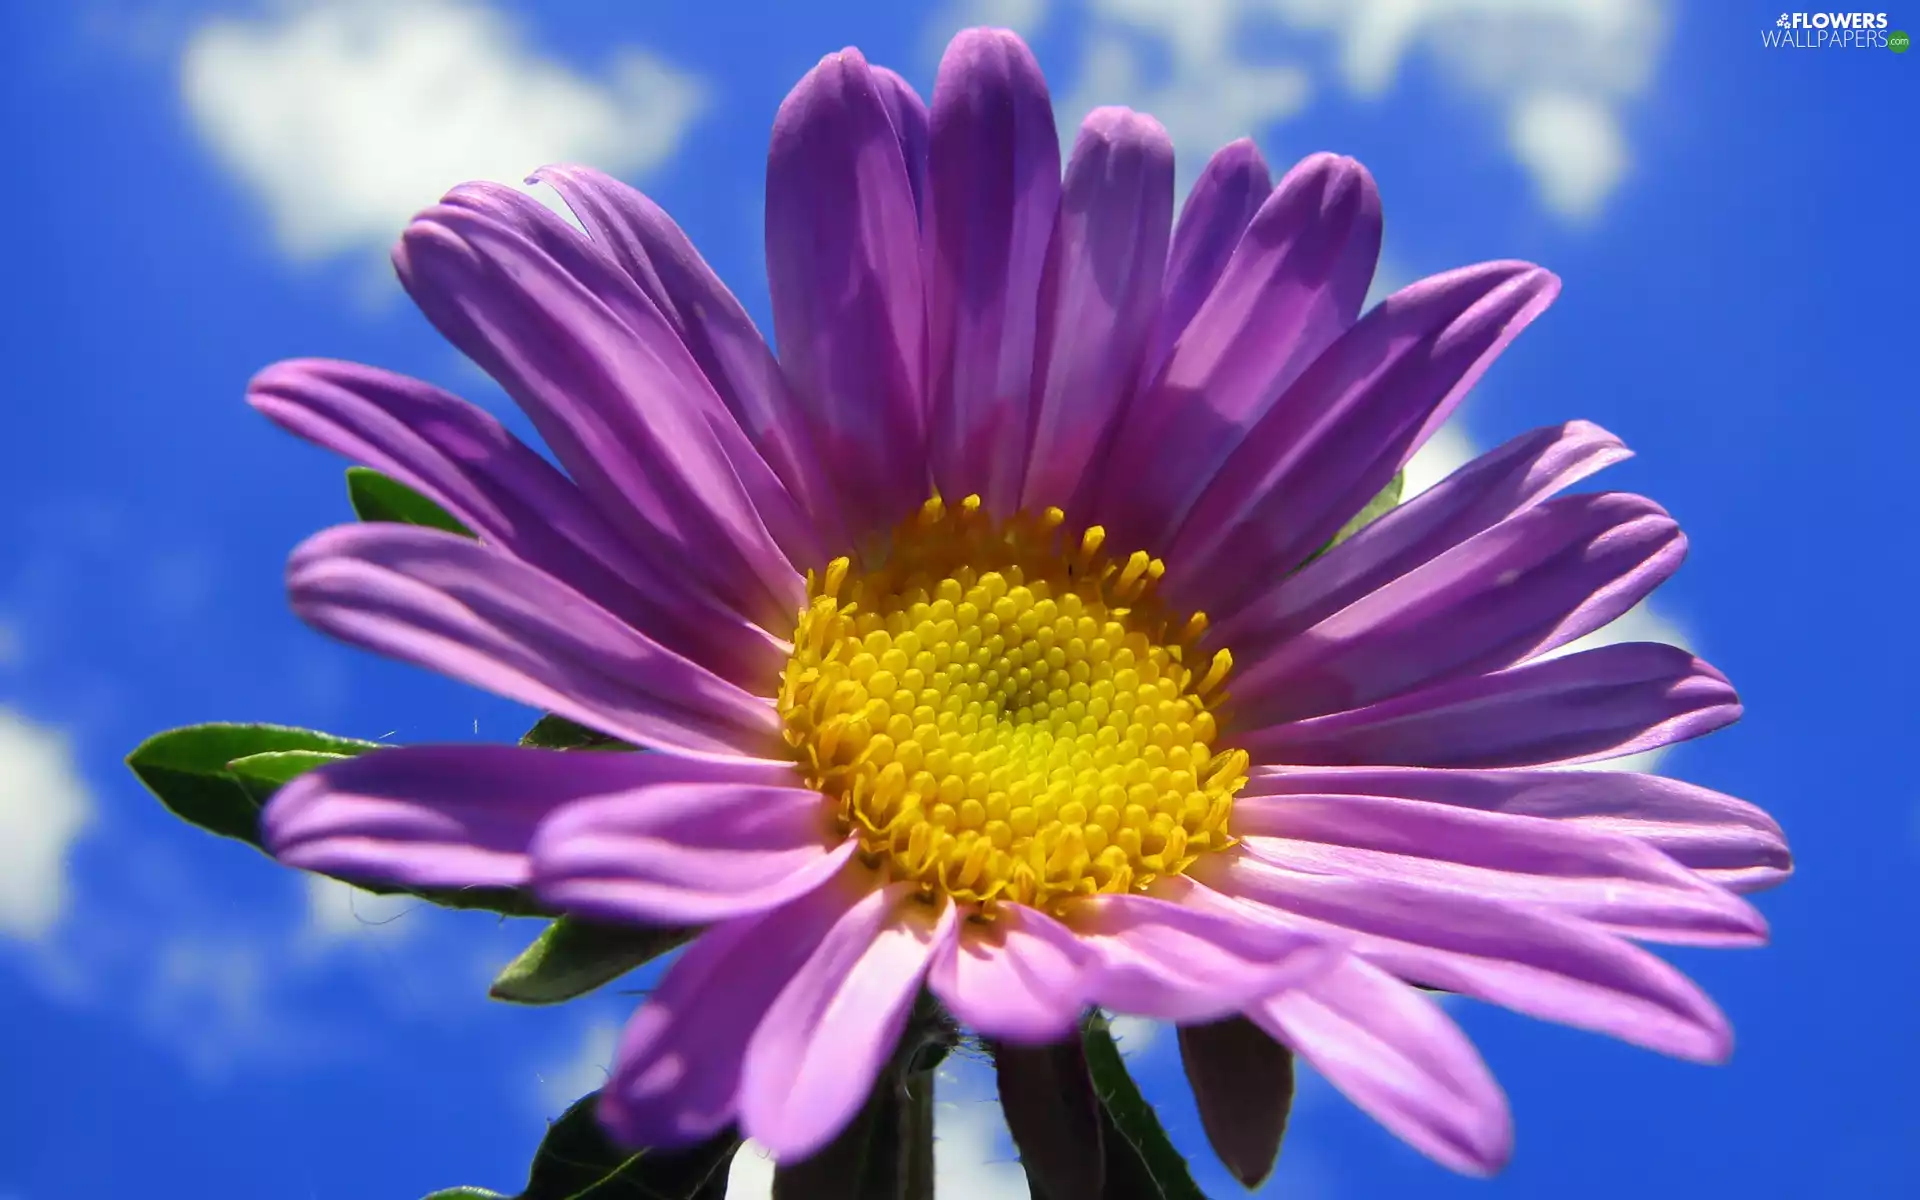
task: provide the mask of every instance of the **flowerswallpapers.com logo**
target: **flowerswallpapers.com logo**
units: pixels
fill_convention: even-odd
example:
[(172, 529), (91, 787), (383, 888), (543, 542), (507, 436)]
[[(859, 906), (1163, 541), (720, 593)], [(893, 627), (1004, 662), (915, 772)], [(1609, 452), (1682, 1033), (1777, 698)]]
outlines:
[(1903, 54), (1911, 43), (1906, 32), (1890, 30), (1887, 13), (1849, 12), (1781, 13), (1773, 27), (1762, 31), (1762, 46), (1774, 48), (1815, 49), (1850, 49), (1887, 48)]

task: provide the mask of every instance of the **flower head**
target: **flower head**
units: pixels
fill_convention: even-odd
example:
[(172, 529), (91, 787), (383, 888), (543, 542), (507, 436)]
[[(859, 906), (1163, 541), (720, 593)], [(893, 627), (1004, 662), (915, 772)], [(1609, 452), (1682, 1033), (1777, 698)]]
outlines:
[(1011, 33), (975, 30), (949, 47), (930, 105), (852, 49), (823, 59), (781, 106), (769, 151), (766, 239), (778, 358), (675, 225), (643, 195), (582, 167), (544, 169), (588, 236), (512, 188), (467, 184), (412, 223), (394, 256), (402, 281), (431, 321), (526, 410), (565, 474), (473, 406), (420, 382), (352, 364), (296, 360), (258, 376), (250, 400), (281, 425), (420, 489), (479, 535), (372, 524), (325, 531), (296, 551), (288, 573), (294, 608), (320, 630), (561, 715), (651, 752), (584, 754), (474, 745), (395, 748), (323, 767), (280, 790), (263, 817), (268, 846), (286, 863), (417, 887), (524, 886), (557, 910), (606, 921), (705, 927), (632, 1020), (601, 1107), (608, 1128), (637, 1144), (685, 1144), (735, 1122), (783, 1157), (820, 1149), (858, 1110), (924, 986), (979, 1034), (1016, 1044), (1062, 1038), (1090, 1005), (1185, 1024), (1244, 1014), (1419, 1148), (1459, 1170), (1494, 1170), (1511, 1145), (1504, 1098), (1469, 1044), (1419, 983), (1706, 1061), (1729, 1052), (1727, 1022), (1700, 991), (1633, 940), (1739, 945), (1764, 939), (1764, 923), (1734, 892), (1779, 881), (1789, 866), (1777, 826), (1741, 801), (1649, 775), (1544, 770), (1693, 738), (1738, 717), (1726, 679), (1680, 649), (1637, 643), (1552, 655), (1639, 601), (1678, 567), (1686, 542), (1664, 510), (1633, 494), (1557, 494), (1627, 452), (1605, 431), (1580, 422), (1521, 435), (1324, 553), (1317, 553), (1390, 480), (1503, 348), (1552, 301), (1558, 280), (1528, 263), (1491, 262), (1420, 280), (1361, 315), (1382, 227), (1375, 185), (1356, 161), (1317, 154), (1274, 183), (1250, 142), (1217, 153), (1174, 222), (1172, 145), (1151, 117), (1111, 107), (1086, 118), (1062, 173), (1049, 99), (1033, 56)]

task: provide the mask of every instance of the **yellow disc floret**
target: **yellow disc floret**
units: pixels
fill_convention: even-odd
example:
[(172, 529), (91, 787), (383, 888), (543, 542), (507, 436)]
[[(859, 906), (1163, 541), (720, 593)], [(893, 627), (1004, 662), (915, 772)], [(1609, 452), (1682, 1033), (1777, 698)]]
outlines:
[(1141, 890), (1156, 877), (1180, 873), (1202, 852), (1223, 849), (1233, 796), (1246, 783), (1247, 754), (1217, 748), (1216, 705), (1232, 659), (1223, 649), (1204, 663), (1188, 665), (1205, 617), (1172, 618), (1151, 594), (1164, 566), (1141, 551), (1122, 558), (1105, 553), (1099, 526), (1068, 537), (1058, 508), (997, 522), (970, 496), (955, 507), (933, 498), (895, 531), (877, 566), (859, 571), (844, 557), (808, 577), (809, 606), (800, 614), (779, 700), (786, 737), (809, 784), (827, 797), (872, 864), (933, 894), (990, 909), (998, 900), (1051, 909), (1075, 895)]

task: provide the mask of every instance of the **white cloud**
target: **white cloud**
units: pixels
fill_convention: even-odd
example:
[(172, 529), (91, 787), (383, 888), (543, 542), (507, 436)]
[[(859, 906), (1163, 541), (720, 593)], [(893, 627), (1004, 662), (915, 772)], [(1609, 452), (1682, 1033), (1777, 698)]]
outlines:
[[(1259, 133), (1305, 110), (1318, 88), (1331, 86), (1370, 102), (1391, 96), (1407, 63), (1417, 57), (1434, 66), (1446, 84), (1492, 108), (1504, 122), (1507, 148), (1532, 178), (1542, 204), (1573, 221), (1593, 217), (1626, 175), (1630, 159), (1621, 113), (1648, 86), (1667, 40), (1666, 0), (1088, 0), (1074, 86), (1058, 107), (1069, 122), (1099, 104), (1123, 103), (1152, 112), (1164, 122), (1179, 148), (1184, 181), (1216, 146), (1240, 136)], [(1006, 24), (1029, 34), (1042, 30), (1053, 11), (1045, 0), (956, 0), (931, 25), (940, 40), (966, 24)]]
[(1615, 113), (1603, 102), (1590, 96), (1543, 89), (1516, 102), (1509, 117), (1509, 141), (1512, 152), (1532, 172), (1545, 203), (1559, 214), (1579, 218), (1593, 217), (1626, 172), (1627, 158), (1625, 140)]
[(36, 724), (14, 710), (0, 707), (0, 934), (34, 941), (54, 931), (68, 905), (70, 892), (69, 851), (93, 818), (94, 805), (65, 736), (55, 729)]
[(530, 169), (555, 160), (580, 160), (616, 174), (642, 173), (672, 155), (705, 102), (702, 84), (642, 48), (617, 48), (603, 77), (590, 77), (537, 53), (507, 19), (477, 0), (306, 0), (261, 18), (211, 18), (188, 39), (181, 62), (182, 95), (196, 126), (216, 154), (266, 205), (281, 250), (303, 261), (389, 244), (410, 216), (454, 184), (471, 179), (521, 180)]
[(1229, 0), (1248, 18), (1264, 17), (1291, 29), (1328, 35), (1333, 42), (1338, 76), (1350, 93), (1370, 100), (1389, 96), (1407, 60), (1420, 53), (1452, 84), (1504, 113), (1510, 152), (1531, 175), (1542, 203), (1559, 216), (1580, 220), (1594, 215), (1624, 176), (1629, 162), (1621, 110), (1648, 86), (1665, 45), (1669, 25), (1664, 0)]

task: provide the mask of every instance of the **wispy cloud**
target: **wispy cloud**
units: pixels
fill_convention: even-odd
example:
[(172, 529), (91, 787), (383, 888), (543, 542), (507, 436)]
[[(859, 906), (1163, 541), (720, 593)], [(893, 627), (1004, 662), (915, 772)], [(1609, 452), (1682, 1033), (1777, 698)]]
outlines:
[(605, 1085), (610, 1073), (621, 1030), (620, 1024), (610, 1019), (596, 1018), (581, 1031), (577, 1048), (566, 1057), (537, 1072), (538, 1094), (542, 1109), (549, 1116), (556, 1116), (580, 1097)]
[[(148, 834), (107, 823), (89, 849), (87, 868), (73, 883), (69, 914), (50, 934), (10, 955), (23, 983), (59, 1005), (128, 1024), (202, 1078), (212, 1079), (373, 1053), (381, 1039), (416, 1023), (474, 1019), (483, 1009), (486, 981), (532, 933), (528, 923), (499, 921), (490, 914), (441, 910), (416, 898), (374, 896), (335, 882), (244, 862), (245, 848), (211, 842), (188, 858)], [(280, 897), (254, 890), (248, 904), (233, 904), (234, 875), (210, 890), (205, 876), (215, 858), (270, 873), (266, 881), (286, 888)], [(360, 1015), (344, 1015), (338, 999), (348, 995)], [(385, 1019), (385, 1033), (366, 1022), (369, 1015)]]
[(142, 973), (144, 984), (138, 991), (135, 1016), (148, 1033), (180, 1055), (190, 1070), (204, 1078), (218, 1078), (242, 1063), (253, 1065), (317, 1060), (335, 1040), (317, 1024), (294, 1016), (284, 1002), (287, 986), (281, 952), (268, 940), (231, 936), (224, 932), (194, 933), (183, 930), (170, 934), (153, 949)]
[(375, 894), (322, 875), (307, 874), (302, 877), (307, 901), (307, 934), (319, 945), (325, 947), (359, 944), (371, 939), (391, 941), (407, 937), (419, 930), (419, 924), (406, 918), (422, 906), (421, 900), (401, 894)]
[(183, 98), (195, 125), (214, 153), (266, 206), (279, 247), (293, 259), (308, 260), (388, 245), (410, 215), (454, 184), (471, 179), (520, 180), (530, 169), (553, 160), (578, 159), (620, 175), (644, 172), (672, 156), (704, 104), (704, 87), (697, 79), (638, 46), (614, 49), (607, 70), (592, 76), (540, 53), (506, 16), (475, 0), (309, 0), (257, 18), (211, 18), (187, 39), (180, 66)]
[(1246, 8), (1263, 12), (1287, 27), (1326, 34), (1333, 42), (1338, 78), (1350, 93), (1373, 100), (1390, 96), (1406, 63), (1423, 56), (1457, 89), (1489, 103), (1505, 123), (1507, 148), (1533, 178), (1542, 204), (1565, 218), (1593, 217), (1625, 176), (1628, 162), (1623, 110), (1649, 86), (1666, 44), (1669, 23), (1664, 0), (1239, 0)]

